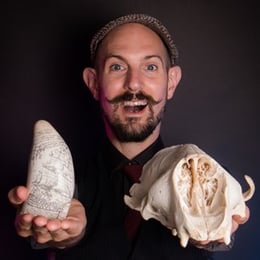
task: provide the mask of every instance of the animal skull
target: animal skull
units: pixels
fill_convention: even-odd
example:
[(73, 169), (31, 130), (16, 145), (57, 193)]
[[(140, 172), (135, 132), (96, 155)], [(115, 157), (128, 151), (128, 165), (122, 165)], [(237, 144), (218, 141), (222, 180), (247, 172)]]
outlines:
[(152, 218), (156, 219), (168, 228), (172, 230), (172, 235), (179, 235), (181, 246), (186, 247), (189, 239), (191, 238), (198, 241), (224, 239), (225, 244), (229, 244), (232, 226), (232, 215), (245, 216), (245, 201), (249, 200), (253, 195), (255, 188), (253, 180), (248, 176), (244, 176), (250, 187), (248, 191), (243, 194), (240, 185), (234, 177), (233, 177), (212, 158), (193, 144), (186, 144), (169, 147), (160, 151), (149, 161), (144, 166), (140, 182), (133, 185), (130, 190), (130, 196), (124, 195), (124, 202), (131, 208), (139, 211), (145, 220)]

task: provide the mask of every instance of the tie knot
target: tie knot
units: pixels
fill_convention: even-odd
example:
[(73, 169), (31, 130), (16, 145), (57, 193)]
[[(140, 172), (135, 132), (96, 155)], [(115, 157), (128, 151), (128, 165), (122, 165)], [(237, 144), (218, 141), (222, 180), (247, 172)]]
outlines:
[(140, 177), (142, 173), (142, 165), (136, 164), (128, 164), (123, 167), (123, 172), (128, 176), (130, 180), (134, 183), (138, 182)]

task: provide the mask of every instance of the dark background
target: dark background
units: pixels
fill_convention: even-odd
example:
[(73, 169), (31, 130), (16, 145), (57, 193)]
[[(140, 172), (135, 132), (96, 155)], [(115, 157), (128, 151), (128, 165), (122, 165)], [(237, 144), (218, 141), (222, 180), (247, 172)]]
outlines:
[(69, 146), (73, 155), (76, 171), (80, 171), (80, 166), (86, 156), (93, 151), (103, 135), (102, 125), (97, 112), (97, 105), (92, 99), (82, 80), (82, 69), (89, 65), (88, 54), (88, 45), (93, 32), (104, 23), (115, 17), (132, 12), (142, 12), (150, 14), (162, 20), (172, 33), (180, 53), (179, 63), (183, 70), (183, 78), (172, 101), (168, 105), (162, 132), (166, 145), (185, 143), (194, 143), (227, 167), (240, 182), (244, 189), (247, 188), (243, 179), (245, 173), (251, 176), (255, 181), (257, 189), (253, 199), (248, 202), (251, 212), (251, 219), (237, 231), (235, 245), (232, 251), (218, 254), (216, 259), (243, 259), (252, 260), (259, 259), (259, 196), (258, 192), (259, 182), (259, 171), (257, 166), (259, 139), (257, 135), (259, 128), (259, 120), (257, 115), (259, 94), (258, 85), (259, 61), (257, 41), (257, 9), (254, 1), (209, 1), (139, 0), (125, 1), (113, 0), (107, 1), (99, 0), (91, 1), (85, 0), (17, 1), (1, 1), (0, 8), (0, 158), (1, 165), (0, 198), (1, 231), (0, 259), (41, 259), (41, 251), (31, 250), (27, 242), (17, 236), (13, 225), (15, 210), (7, 203), (7, 192), (12, 187), (26, 182), (27, 164), (31, 146), (33, 125), (37, 119), (46, 119), (59, 131)]

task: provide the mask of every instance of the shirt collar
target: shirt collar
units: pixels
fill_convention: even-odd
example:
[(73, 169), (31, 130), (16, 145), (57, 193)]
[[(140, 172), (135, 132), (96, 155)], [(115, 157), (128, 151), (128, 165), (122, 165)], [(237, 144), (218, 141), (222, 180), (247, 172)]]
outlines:
[(159, 136), (156, 141), (136, 156), (131, 160), (127, 158), (114, 147), (111, 142), (107, 139), (103, 147), (103, 157), (105, 160), (105, 165), (108, 170), (112, 172), (113, 172), (121, 168), (123, 165), (135, 163), (137, 164), (144, 165), (147, 161), (151, 159), (155, 153), (156, 153), (164, 147), (161, 137)]

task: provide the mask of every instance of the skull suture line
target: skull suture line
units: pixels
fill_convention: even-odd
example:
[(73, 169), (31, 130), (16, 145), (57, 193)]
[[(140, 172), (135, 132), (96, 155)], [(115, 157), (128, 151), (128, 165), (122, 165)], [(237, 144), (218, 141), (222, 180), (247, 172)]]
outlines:
[(250, 188), (247, 192), (242, 193), (241, 187), (237, 180), (233, 177), (218, 163), (212, 158), (196, 146), (192, 144), (186, 144), (169, 147), (160, 151), (149, 161), (144, 166), (140, 182), (133, 185), (130, 190), (130, 196), (126, 195), (124, 197), (125, 203), (131, 208), (139, 211), (145, 220), (152, 218), (156, 219), (168, 228), (172, 230), (172, 235), (179, 235), (181, 246), (186, 247), (187, 243), (190, 238), (199, 241), (224, 239), (225, 244), (229, 244), (230, 240), (232, 225), (232, 215), (245, 216), (245, 201), (249, 200), (253, 195), (255, 190), (254, 181), (248, 176), (244, 176)]

